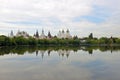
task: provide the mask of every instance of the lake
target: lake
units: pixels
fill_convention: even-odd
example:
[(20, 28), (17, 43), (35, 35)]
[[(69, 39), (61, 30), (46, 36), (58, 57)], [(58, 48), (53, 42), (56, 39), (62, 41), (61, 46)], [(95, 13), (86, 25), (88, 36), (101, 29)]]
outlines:
[(1, 47), (0, 50), (0, 80), (120, 80), (120, 47), (105, 47), (107, 46), (99, 47), (87, 47), (83, 46), (79, 47), (49, 47), (45, 46), (41, 47), (28, 47), (22, 46), (24, 47)]

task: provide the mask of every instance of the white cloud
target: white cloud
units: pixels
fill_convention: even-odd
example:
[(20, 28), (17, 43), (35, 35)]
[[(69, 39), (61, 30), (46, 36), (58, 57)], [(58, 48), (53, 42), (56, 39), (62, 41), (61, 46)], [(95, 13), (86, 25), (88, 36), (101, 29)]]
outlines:
[[(42, 29), (42, 28), (46, 29), (46, 31), (50, 30), (53, 34), (57, 34), (57, 31), (60, 29), (64, 29), (68, 28), (70, 29), (72, 34), (75, 35), (82, 36), (86, 36), (91, 32), (95, 33), (95, 36), (102, 36), (103, 34), (106, 36), (111, 36), (111, 35), (115, 36), (119, 36), (120, 34), (118, 32), (120, 28), (119, 29), (120, 22), (119, 24), (120, 18), (120, 1), (118, 0), (16, 0), (0, 0), (0, 31), (1, 35), (6, 29), (12, 29), (14, 30), (19, 29), (26, 30), (30, 33), (34, 33), (37, 28), (38, 29)], [(72, 19), (79, 16), (94, 15), (96, 15), (96, 12), (97, 13), (103, 15), (103, 16), (97, 15), (98, 17), (103, 17), (105, 15), (108, 15), (104, 22), (98, 24), (96, 23), (85, 20), (82, 20), (78, 22), (73, 22)], [(43, 25), (35, 25), (15, 24), (16, 21), (17, 22), (22, 22), (27, 21), (29, 22), (33, 21), (36, 20), (42, 24)], [(93, 11), (95, 10), (95, 6), (101, 7), (103, 9), (99, 11), (100, 10)], [(51, 18), (58, 21), (57, 22), (51, 21), (50, 18)], [(6, 23), (8, 22), (14, 22), (14, 23)], [(5, 32), (3, 33), (8, 34), (8, 32)], [(28, 30), (31, 29), (30, 31)], [(103, 29), (104, 27), (104, 31)], [(32, 31), (33, 29), (34, 31)], [(38, 27), (35, 27), (36, 26)]]
[(34, 0), (36, 1), (32, 0), (22, 0), (18, 1), (14, 0), (2, 0), (0, 1), (1, 5), (1, 15), (2, 15), (8, 19), (13, 20), (14, 18), (19, 19), (23, 19), (27, 17), (29, 19), (31, 17), (35, 18), (36, 17), (41, 18), (45, 18), (49, 17), (54, 16), (61, 19), (65, 19), (77, 16), (88, 14), (91, 12), (92, 6), (91, 8), (91, 3), (94, 1), (92, 0), (87, 1), (89, 0), (70, 0), (72, 1), (66, 0)]

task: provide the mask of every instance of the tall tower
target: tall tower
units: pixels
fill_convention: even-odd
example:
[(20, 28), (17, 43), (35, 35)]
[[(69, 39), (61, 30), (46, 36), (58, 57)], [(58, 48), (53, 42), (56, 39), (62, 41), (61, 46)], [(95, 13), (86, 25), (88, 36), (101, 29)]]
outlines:
[(70, 34), (69, 28), (68, 30), (67, 28), (66, 35), (65, 34), (66, 38), (72, 38), (72, 36)]
[(44, 34), (44, 30), (42, 28), (42, 34)]
[(64, 33), (64, 30), (62, 30), (62, 33)]
[(63, 29), (62, 31), (61, 38), (65, 38), (65, 33)]
[(13, 37), (14, 35), (12, 30), (11, 29), (10, 37)]
[(66, 33), (69, 33), (69, 29), (67, 29)]
[(52, 38), (50, 31), (48, 33), (48, 38)]
[(39, 38), (39, 34), (37, 29), (35, 37), (36, 36), (38, 38)]
[(44, 33), (44, 30), (42, 28), (42, 32), (40, 36), (40, 40), (41, 39), (47, 38), (46, 37)]

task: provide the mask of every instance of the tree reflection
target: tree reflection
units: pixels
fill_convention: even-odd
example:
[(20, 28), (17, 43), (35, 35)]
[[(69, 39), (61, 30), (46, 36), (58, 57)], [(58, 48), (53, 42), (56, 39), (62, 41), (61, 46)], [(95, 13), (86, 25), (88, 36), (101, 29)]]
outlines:
[(59, 56), (66, 57), (68, 58), (70, 55), (71, 51), (76, 52), (79, 50), (86, 51), (90, 54), (95, 54), (93, 52), (94, 50), (98, 50), (102, 52), (109, 51), (112, 53), (113, 51), (117, 51), (120, 50), (120, 47), (114, 46), (101, 46), (103, 47), (95, 46), (90, 46), (92, 47), (88, 46), (82, 46), (78, 47), (72, 46), (74, 47), (67, 47), (69, 46), (65, 47), (61, 46), (62, 47), (58, 46), (60, 47), (56, 46), (58, 47), (54, 46), (53, 47), (47, 46), (43, 46), (39, 47), (33, 46), (20, 46), (16, 47), (1, 47), (0, 50), (0, 56), (11, 54), (24, 55), (26, 53), (33, 54), (35, 51), (37, 57), (40, 53), (42, 58), (43, 58), (45, 54), (48, 54), (49, 57), (52, 51), (56, 51), (57, 52)]

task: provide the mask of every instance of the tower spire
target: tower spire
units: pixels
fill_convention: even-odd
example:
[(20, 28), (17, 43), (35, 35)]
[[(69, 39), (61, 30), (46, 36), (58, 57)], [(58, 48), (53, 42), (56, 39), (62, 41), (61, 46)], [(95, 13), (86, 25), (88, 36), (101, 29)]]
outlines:
[(11, 30), (10, 37), (13, 37), (14, 36), (13, 31), (14, 30)]
[(69, 29), (68, 28), (66, 32), (69, 33)]
[(39, 35), (38, 30), (36, 30), (36, 36), (38, 39)]
[(44, 30), (42, 28), (42, 34), (44, 34)]
[(50, 31), (48, 31), (48, 38), (51, 38), (52, 37)]

